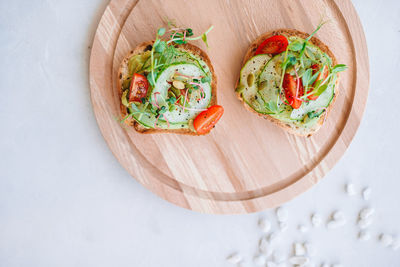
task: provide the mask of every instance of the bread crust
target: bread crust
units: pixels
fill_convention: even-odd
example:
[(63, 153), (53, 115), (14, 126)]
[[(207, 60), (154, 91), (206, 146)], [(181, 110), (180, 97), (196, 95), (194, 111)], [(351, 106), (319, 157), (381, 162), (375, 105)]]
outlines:
[[(122, 61), (118, 72), (117, 87), (119, 91), (120, 107), (120, 111), (123, 118), (128, 114), (127, 112), (127, 108), (123, 105), (121, 100), (123, 91), (122, 84), (125, 79), (129, 76), (129, 70), (128, 65), (129, 59), (133, 56), (144, 52), (151, 49), (154, 41), (148, 41), (143, 43), (138, 46), (127, 55)], [(208, 56), (203, 50), (196, 46), (192, 44), (187, 43), (185, 44), (177, 45), (176, 47), (187, 51), (201, 58), (207, 65), (212, 75), (211, 88), (211, 95), (210, 106), (217, 104), (217, 78), (214, 69)], [(196, 135), (201, 135), (193, 130), (189, 129), (159, 129), (149, 128), (145, 127), (133, 119), (124, 121), (129, 125), (133, 127), (137, 132), (145, 134), (162, 133), (171, 133), (189, 135), (198, 136)]]
[[(320, 118), (314, 127), (309, 129), (306, 129), (288, 124), (281, 121), (267, 114), (261, 114), (257, 112), (246, 103), (241, 96), (240, 93), (236, 92), (237, 97), (241, 100), (246, 109), (268, 120), (282, 128), (292, 134), (309, 137), (319, 130), (322, 125), (325, 121), (331, 110), (334, 103), (339, 92), (338, 83), (340, 78), (338, 77), (335, 84), (334, 93), (334, 97), (331, 102), (326, 111)], [(309, 34), (293, 29), (280, 29), (268, 32), (261, 35), (251, 43), (246, 53), (242, 63), (242, 67), (251, 58), (255, 55), (256, 50), (261, 43), (265, 40), (275, 35), (283, 35), (287, 37), (296, 36), (305, 39), (309, 36)], [(332, 60), (333, 65), (337, 65), (337, 60), (333, 54), (325, 44), (316, 37), (312, 37), (309, 42), (318, 47), (321, 51), (326, 53)], [(236, 89), (240, 81), (240, 73), (235, 87)]]

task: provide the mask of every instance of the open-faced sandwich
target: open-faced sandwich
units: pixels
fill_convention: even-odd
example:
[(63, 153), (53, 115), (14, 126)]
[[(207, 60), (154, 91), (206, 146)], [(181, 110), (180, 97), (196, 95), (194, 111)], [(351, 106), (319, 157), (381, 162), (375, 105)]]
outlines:
[(207, 44), (207, 35), (212, 27), (200, 36), (194, 38), (192, 28), (174, 28), (167, 30), (163, 28), (158, 29), (155, 40), (146, 42), (137, 47), (122, 61), (118, 75), (118, 85), (121, 104), (122, 121), (127, 124), (133, 126), (135, 130), (141, 133), (156, 133), (167, 132), (183, 134), (198, 135), (206, 134), (212, 129), (223, 114), (223, 108), (217, 104), (217, 82), (213, 67), (207, 54), (196, 46), (188, 43), (190, 41), (201, 39)]
[(310, 136), (318, 130), (324, 122), (330, 110), (338, 92), (338, 72), (345, 70), (346, 66), (342, 64), (338, 65), (334, 56), (327, 46), (313, 36), (321, 27), (323, 23), (310, 35), (296, 30), (284, 29), (276, 30), (262, 35), (252, 43), (245, 56), (244, 62), (236, 88), (237, 95), (244, 103), (245, 107), (263, 117), (270, 120), (291, 133), (302, 136)]

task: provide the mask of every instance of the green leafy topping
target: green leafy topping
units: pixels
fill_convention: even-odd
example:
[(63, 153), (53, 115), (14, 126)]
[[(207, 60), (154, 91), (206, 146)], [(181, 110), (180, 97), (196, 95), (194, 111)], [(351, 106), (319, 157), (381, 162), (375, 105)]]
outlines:
[(196, 37), (190, 37), (193, 36), (193, 32), (191, 28), (180, 30), (179, 32), (178, 30), (172, 31), (171, 38), (171, 39), (167, 41), (167, 44), (173, 43), (173, 42), (177, 44), (184, 44), (188, 42), (186, 41), (192, 41), (202, 39), (203, 41), (206, 45), (208, 47), (207, 39), (207, 35), (213, 28), (213, 26), (211, 26), (208, 30), (201, 35)]
[(165, 100), (171, 105), (175, 104), (175, 103), (177, 99), (176, 98), (176, 97), (173, 96)]
[(302, 76), (302, 78), (303, 86), (306, 87), (311, 84), (313, 83), (311, 83), (312, 75), (312, 69), (307, 69)]
[(166, 30), (165, 28), (159, 28), (157, 32), (157, 33), (159, 36), (163, 36), (165, 34)]
[(344, 71), (348, 68), (347, 65), (343, 64), (338, 64), (336, 65), (332, 68), (331, 73), (336, 73)]
[(204, 35), (203, 33), (201, 37), (203, 41), (206, 45), (208, 49), (208, 47), (207, 36), (204, 32)]

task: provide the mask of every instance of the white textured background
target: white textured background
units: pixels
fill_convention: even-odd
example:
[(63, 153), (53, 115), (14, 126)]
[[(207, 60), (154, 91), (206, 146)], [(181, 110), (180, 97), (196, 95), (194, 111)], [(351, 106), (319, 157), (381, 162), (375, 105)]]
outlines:
[[(106, 5), (107, 0), (76, 1), (64, 0), (0, 1), (0, 232), (0, 266), (148, 266), (152, 267), (229, 266), (224, 259), (231, 252), (238, 250), (248, 259), (255, 255), (257, 239), (262, 235), (255, 225), (260, 214), (221, 216), (199, 214), (172, 205), (152, 194), (130, 177), (113, 156), (103, 139), (96, 124), (90, 103), (88, 83), (88, 68), (89, 50), (96, 26)], [(365, 116), (353, 142), (344, 156), (332, 171), (317, 186), (286, 205), (290, 213), (289, 230), (284, 235), (279, 248), (286, 251), (292, 241), (309, 240), (319, 248), (315, 261), (341, 262), (345, 266), (360, 266), (383, 267), (400, 266), (400, 252), (385, 248), (375, 240), (378, 233), (383, 232), (400, 235), (400, 161), (399, 114), (398, 109), (400, 53), (400, 1), (355, 0), (354, 3), (363, 23), (369, 47), (371, 71), (371, 87)], [(370, 229), (373, 234), (373, 240), (363, 243), (356, 240), (357, 229), (354, 223), (357, 211), (366, 204), (360, 197), (347, 197), (343, 192), (343, 186), (350, 178), (356, 186), (370, 185), (373, 191), (370, 203), (377, 211), (374, 223)], [(321, 228), (304, 235), (295, 230), (297, 223), (309, 223), (309, 214), (314, 210), (326, 215), (336, 209), (344, 210), (349, 222), (343, 228), (331, 231)], [(273, 212), (262, 212), (267, 216), (274, 220)]]

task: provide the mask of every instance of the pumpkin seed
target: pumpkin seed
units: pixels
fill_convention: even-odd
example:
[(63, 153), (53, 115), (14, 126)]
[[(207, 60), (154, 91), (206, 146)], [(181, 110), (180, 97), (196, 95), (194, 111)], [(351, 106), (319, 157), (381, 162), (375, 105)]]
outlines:
[(253, 86), (255, 78), (254, 74), (252, 73), (250, 73), (247, 78), (247, 83), (249, 87)]

